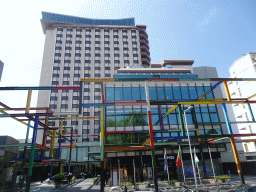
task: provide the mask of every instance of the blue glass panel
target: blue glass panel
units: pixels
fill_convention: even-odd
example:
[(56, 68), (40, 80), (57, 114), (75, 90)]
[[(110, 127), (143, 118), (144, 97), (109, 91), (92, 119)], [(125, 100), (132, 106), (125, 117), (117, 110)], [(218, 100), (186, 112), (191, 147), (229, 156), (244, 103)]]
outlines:
[(174, 99), (181, 99), (181, 94), (180, 87), (173, 87)]
[(124, 109), (126, 115), (127, 114), (131, 114), (132, 113), (132, 109)]
[(201, 107), (201, 112), (208, 112), (208, 111), (207, 107)]
[(165, 100), (164, 93), (164, 88), (162, 87), (158, 87), (157, 90), (158, 100)]
[(106, 100), (114, 100), (114, 88), (110, 87), (107, 87), (106, 90)]
[(200, 112), (200, 111), (199, 107), (194, 107), (195, 111), (196, 112)]
[[(213, 97), (213, 93), (211, 92), (209, 92), (206, 96), (207, 99), (212, 99)], [(206, 91), (210, 89), (210, 86), (205, 86), (204, 89)]]
[(181, 87), (182, 97), (182, 99), (189, 99), (189, 97), (188, 88), (186, 87)]
[(222, 134), (221, 131), (221, 129), (215, 129), (215, 130), (218, 134)]
[(134, 107), (133, 112), (137, 114), (141, 114), (141, 108), (135, 108)]
[(115, 100), (123, 100), (124, 98), (123, 99), (123, 94), (122, 87), (115, 87)]
[(162, 115), (166, 113), (168, 111), (164, 108), (162, 108), (161, 111)]
[(167, 125), (168, 124), (168, 120), (166, 116), (163, 120), (163, 124)]
[(173, 125), (177, 125), (177, 119), (176, 114), (170, 114), (168, 115), (169, 121), (169, 123)]
[(124, 116), (116, 116), (116, 126), (124, 126)]
[(196, 113), (197, 124), (198, 123), (202, 123), (201, 113), (200, 115), (200, 113)]
[[(186, 116), (187, 124), (193, 124), (192, 115), (188, 113), (186, 113)], [(184, 121), (184, 123), (185, 123), (185, 122)]]
[(173, 99), (173, 92), (172, 87), (165, 87), (165, 89), (166, 99), (169, 100)]
[(202, 114), (203, 120), (203, 122), (210, 122), (210, 118), (208, 113), (204, 113)]
[(170, 132), (172, 137), (178, 137), (178, 132)]
[(197, 97), (196, 88), (194, 86), (190, 86), (192, 87), (189, 87), (189, 92), (191, 100), (192, 99), (197, 99)]
[[(204, 92), (204, 90), (202, 86), (197, 86), (196, 89), (197, 89), (198, 97), (202, 95)], [(204, 99), (205, 99), (205, 95), (204, 97), (201, 98)]]
[(151, 114), (158, 114), (158, 108), (151, 108)]
[(212, 112), (216, 112), (216, 108), (214, 107), (209, 107), (209, 111)]
[(179, 115), (177, 114), (176, 113), (176, 117), (178, 124), (179, 126), (180, 124)]
[(148, 116), (147, 115), (143, 115), (142, 118), (144, 118), (146, 125), (148, 125)]
[(114, 127), (115, 125), (115, 117), (113, 116), (107, 116), (106, 119), (106, 126), (109, 127)]
[(122, 109), (116, 109), (116, 115), (120, 115), (124, 114), (124, 110)]
[(132, 87), (132, 100), (140, 100), (139, 87)]
[[(159, 116), (157, 115), (151, 115), (152, 121), (152, 125), (153, 125), (159, 120)], [(159, 125), (161, 123), (156, 124)]]
[(131, 126), (131, 117), (129, 116), (125, 116), (124, 122), (124, 126)]
[(107, 109), (106, 111), (106, 115), (115, 115), (115, 110), (113, 109)]
[(203, 129), (199, 129), (199, 133), (200, 135), (204, 135), (204, 130)]
[(150, 100), (157, 100), (156, 91), (156, 87), (149, 87), (149, 94)]
[(132, 100), (131, 89), (131, 87), (124, 87), (123, 90), (124, 96), (124, 100)]
[(147, 108), (142, 108), (142, 112), (143, 114), (147, 114)]
[[(163, 137), (169, 137), (171, 135), (168, 133), (162, 133)], [(167, 138), (166, 140), (163, 140), (163, 142), (168, 142)]]
[(213, 122), (219, 122), (219, 120), (217, 114), (218, 113), (210, 113), (212, 123)]
[(141, 100), (146, 100), (145, 87), (140, 87)]

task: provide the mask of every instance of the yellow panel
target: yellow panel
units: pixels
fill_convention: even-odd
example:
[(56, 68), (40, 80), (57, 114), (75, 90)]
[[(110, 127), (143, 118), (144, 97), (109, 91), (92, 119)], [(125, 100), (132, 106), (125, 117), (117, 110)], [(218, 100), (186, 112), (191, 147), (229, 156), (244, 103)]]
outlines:
[(143, 145), (141, 146), (144, 146), (149, 143), (150, 143), (150, 138), (149, 138), (141, 144)]

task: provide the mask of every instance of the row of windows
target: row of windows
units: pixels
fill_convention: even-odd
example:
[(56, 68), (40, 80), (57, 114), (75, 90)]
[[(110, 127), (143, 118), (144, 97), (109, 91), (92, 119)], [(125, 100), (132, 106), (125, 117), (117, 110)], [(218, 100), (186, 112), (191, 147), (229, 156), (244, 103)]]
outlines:
[[(90, 121), (88, 120), (83, 120), (82, 123), (82, 125), (90, 125)], [(49, 121), (48, 124), (50, 126), (55, 126), (55, 121)], [(78, 121), (71, 121), (71, 125), (78, 125)], [(99, 120), (94, 120), (94, 124), (96, 125), (99, 125)], [(63, 121), (63, 126), (67, 126), (67, 121)], [(82, 129), (85, 130), (88, 132), (87, 135), (89, 132), (89, 130), (87, 129)], [(85, 133), (84, 133), (82, 134), (87, 134)], [(64, 130), (63, 131), (64, 133)]]
[[(67, 32), (68, 31), (72, 32), (74, 30), (71, 28), (67, 28)], [(76, 31), (77, 32), (82, 32), (82, 29), (77, 28)], [(63, 33), (63, 28), (57, 28), (57, 31), (62, 31)], [(91, 29), (85, 29), (86, 32), (91, 32)], [(100, 32), (100, 29), (96, 29), (93, 31), (97, 32)], [(104, 32), (109, 32), (109, 29), (104, 29)], [(117, 32), (120, 30), (114, 29), (113, 32)], [(127, 30), (122, 30), (123, 33), (127, 33)], [(136, 31), (135, 30), (131, 30), (132, 33), (136, 33)]]
[[(149, 92), (150, 100), (171, 100), (176, 99), (174, 100), (185, 99), (196, 99), (209, 89), (210, 89), (210, 86), (184, 86), (180, 87), (149, 87)], [(106, 100), (146, 100), (145, 93), (145, 88), (143, 87), (107, 87), (106, 90)], [(212, 92), (209, 92), (207, 95), (202, 98), (203, 99), (207, 98), (208, 99), (214, 98)]]
[[(78, 44), (82, 44), (82, 41), (80, 40), (76, 40), (75, 43)], [(72, 44), (72, 41), (70, 40), (66, 40), (66, 44)], [(60, 40), (56, 40), (56, 43), (58, 43), (62, 44), (62, 41)], [(110, 36), (108, 35), (104, 35), (104, 38), (110, 38)], [(86, 38), (91, 38), (91, 35), (85, 35)], [(118, 35), (114, 35), (113, 38), (119, 38), (119, 36)], [(100, 35), (95, 35), (95, 38), (100, 38)], [(123, 36), (123, 39), (127, 39), (129, 37), (127, 36)], [(132, 39), (136, 39), (136, 36), (132, 36)], [(60, 35), (56, 35), (59, 37), (60, 37)], [(97, 44), (99, 43), (94, 43)], [(96, 42), (98, 42), (97, 40)], [(72, 38), (72, 35), (71, 36)]]
[[(106, 120), (106, 125), (110, 127), (117, 126), (144, 126), (148, 125), (147, 110), (146, 108), (138, 108), (134, 109), (108, 109), (106, 113), (107, 113)], [(215, 107), (195, 107), (194, 112), (195, 113), (191, 113), (191, 111), (187, 111), (186, 115), (186, 119), (188, 124), (203, 123), (218, 123), (219, 119)], [(180, 124), (178, 110), (174, 110), (171, 114), (168, 115), (168, 118), (164, 118), (161, 122), (165, 125), (178, 125)], [(158, 121), (158, 124), (156, 125), (160, 125), (159, 118), (169, 110), (168, 108), (163, 108), (160, 110), (157, 108), (152, 108), (151, 111), (152, 124), (155, 125)]]
[[(91, 41), (85, 41), (85, 44), (91, 44)], [(95, 44), (101, 44), (101, 41), (95, 41)], [(104, 44), (110, 44), (110, 41), (104, 41)], [(123, 41), (123, 44), (128, 45), (128, 41)], [(137, 45), (137, 42), (135, 41), (132, 42), (133, 45)], [(57, 40), (56, 43), (60, 43), (61, 45), (62, 41), (58, 40)], [(119, 44), (119, 41), (114, 41), (114, 44)], [(66, 47), (66, 50), (71, 50), (71, 47)], [(68, 41), (65, 43), (71, 44), (72, 42), (73, 41)], [(75, 42), (78, 44), (82, 44), (82, 42), (80, 41)]]
[[(68, 109), (68, 104), (61, 104), (60, 108), (63, 109)], [(50, 109), (57, 109), (57, 105), (55, 104), (51, 104), (50, 107)], [(79, 104), (72, 104), (72, 108), (79, 108)], [(83, 115), (86, 116), (90, 116), (90, 113), (88, 112), (84, 112)], [(95, 100), (101, 100), (101, 97), (99, 96), (95, 96)], [(96, 112), (95, 111), (94, 116), (99, 116), (99, 112)], [(86, 107), (85, 107), (83, 108), (88, 108)]]
[[(116, 64), (120, 64), (120, 60), (114, 60), (115, 65)], [(54, 60), (54, 63), (61, 63), (61, 60)], [(64, 63), (71, 63), (71, 60), (64, 60)], [(135, 64), (137, 64), (140, 62), (137, 60), (133, 60), (134, 65)], [(110, 62), (110, 60), (104, 60), (104, 64), (105, 63), (109, 64)], [(95, 60), (94, 63), (101, 63), (101, 60)], [(87, 63), (91, 63), (91, 60), (86, 60), (83, 62)], [(75, 60), (75, 63), (81, 63), (81, 60)], [(124, 63), (130, 63), (129, 60), (124, 60)]]
[[(108, 47), (104, 47), (104, 50), (110, 51), (110, 48)], [(129, 48), (125, 47), (122, 49), (125, 51), (129, 51)], [(55, 47), (56, 50), (62, 50), (62, 47)], [(119, 48), (118, 47), (114, 47), (115, 52), (116, 51), (119, 51)], [(85, 47), (85, 50), (91, 50), (91, 47)], [(65, 53), (65, 56), (71, 56), (71, 53)], [(95, 50), (101, 50), (101, 48), (99, 47), (95, 47)], [(139, 49), (137, 48), (132, 48), (133, 51), (137, 51)], [(61, 54), (60, 53), (56, 53), (55, 56), (61, 56)]]
[[(101, 57), (101, 54), (99, 53), (95, 53), (95, 57)], [(89, 53), (85, 53), (86, 58), (87, 57), (91, 57), (91, 54)], [(120, 54), (116, 53), (114, 53), (114, 57), (120, 57)], [(110, 54), (106, 53), (103, 55), (106, 57), (110, 57)], [(81, 57), (81, 53), (76, 53), (75, 56), (77, 56)], [(61, 54), (59, 53), (55, 53), (55, 56), (61, 56)], [(129, 57), (129, 54), (124, 54), (124, 57)], [(133, 57), (138, 57), (138, 54), (133, 54)], [(64, 63), (66, 61), (65, 59)]]
[[(68, 81), (64, 81), (63, 80), (62, 85), (70, 85), (70, 82)], [(59, 81), (52, 81), (52, 85), (59, 85)], [(75, 81), (74, 80), (73, 85), (80, 85), (80, 81)], [(111, 74), (107, 74), (107, 72), (104, 76), (109, 78), (110, 76), (111, 78)], [(91, 77), (91, 74), (84, 74), (84, 77)], [(101, 74), (94, 74), (94, 77), (101, 77)]]
[[(84, 70), (91, 70), (91, 67), (84, 67)], [(53, 74), (53, 77), (59, 78), (59, 74)], [(63, 74), (63, 77), (70, 77), (70, 74)], [(101, 70), (101, 67), (95, 67), (95, 70)], [(111, 70), (111, 67), (105, 67), (105, 70)], [(80, 74), (74, 74), (74, 77), (80, 77)], [(113, 69), (117, 70), (121, 68), (120, 67), (116, 67)], [(56, 70), (58, 69), (53, 69)]]

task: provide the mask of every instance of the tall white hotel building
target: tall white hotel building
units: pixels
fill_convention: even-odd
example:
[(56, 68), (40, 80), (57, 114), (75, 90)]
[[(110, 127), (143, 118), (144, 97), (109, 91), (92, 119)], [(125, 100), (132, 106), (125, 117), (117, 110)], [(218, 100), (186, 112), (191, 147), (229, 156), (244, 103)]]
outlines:
[[(119, 68), (124, 68), (127, 66), (141, 66), (148, 67), (150, 64), (150, 57), (148, 37), (145, 25), (135, 25), (134, 18), (105, 20), (101, 19), (91, 19), (57, 14), (53, 13), (43, 12), (41, 21), (43, 32), (45, 35), (45, 43), (40, 82), (40, 86), (80, 86), (79, 78), (112, 78)], [(45, 107), (49, 106), (54, 112), (75, 112), (79, 110), (79, 91), (64, 90), (52, 91), (41, 90), (38, 95), (37, 107)], [(94, 135), (99, 135), (99, 120), (89, 119), (91, 120), (64, 120), (64, 126), (72, 126), (77, 133), (73, 140), (76, 142), (88, 142), (99, 141), (99, 137)], [(100, 85), (96, 83), (84, 83), (82, 94), (82, 103), (101, 103), (102, 101), (100, 90)], [(100, 107), (93, 107), (85, 108), (82, 108), (82, 116), (89, 117), (99, 116)], [(43, 136), (43, 130), (39, 130), (36, 142), (41, 143)], [(59, 121), (49, 121), (49, 126), (54, 127), (59, 127)], [(46, 143), (51, 141), (49, 136)], [(71, 118), (71, 115), (66, 116)]]

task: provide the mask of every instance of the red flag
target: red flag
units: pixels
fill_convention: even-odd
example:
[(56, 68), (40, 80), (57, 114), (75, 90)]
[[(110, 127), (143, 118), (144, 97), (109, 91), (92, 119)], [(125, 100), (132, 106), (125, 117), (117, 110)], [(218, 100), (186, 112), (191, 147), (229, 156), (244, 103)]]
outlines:
[(177, 156), (176, 161), (176, 165), (179, 169), (180, 165), (180, 150), (179, 149)]

